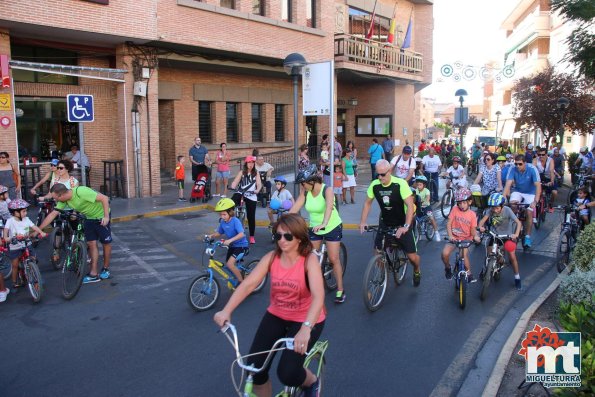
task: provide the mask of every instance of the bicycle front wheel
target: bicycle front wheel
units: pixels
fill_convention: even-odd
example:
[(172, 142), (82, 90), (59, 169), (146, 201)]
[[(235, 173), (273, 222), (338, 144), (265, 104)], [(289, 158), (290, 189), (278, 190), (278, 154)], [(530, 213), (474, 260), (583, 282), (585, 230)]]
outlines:
[[(333, 269), (334, 268), (328, 257), (328, 251), (326, 251), (323, 257), (322, 266), (323, 275), (325, 287), (329, 290), (335, 290), (337, 287), (337, 281)], [(341, 264), (341, 274), (344, 275), (346, 269), (347, 263), (347, 250), (345, 245), (341, 241), (340, 246), (339, 257)]]
[[(241, 267), (240, 270), (241, 273), (243, 278), (246, 278), (254, 269), (259, 262), (259, 260), (255, 259), (248, 264)], [(252, 294), (259, 292), (263, 288), (266, 283), (268, 276), (268, 271), (267, 273), (261, 281), (252, 292)]]
[(30, 259), (27, 259), (24, 265), (25, 273), (27, 279), (27, 283), (29, 291), (35, 303), (41, 301), (43, 288), (42, 287), (42, 280), (40, 272), (38, 267), (34, 260)]
[(496, 257), (490, 257), (486, 259), (485, 264), (483, 270), (483, 283), (480, 298), (483, 302), (487, 297), (488, 290), (492, 277), (492, 275), (496, 266)]
[(570, 253), (571, 249), (571, 241), (572, 237), (569, 230), (563, 230), (559, 237), (556, 254), (557, 252), (556, 263), (558, 272), (560, 273), (568, 266)]
[(62, 262), (66, 252), (64, 249), (65, 246), (64, 241), (64, 234), (63, 230), (61, 226), (56, 226), (52, 231), (49, 238), (50, 246), (50, 261), (55, 270), (60, 270), (62, 267)]
[(452, 190), (449, 189), (443, 194), (440, 207), (441, 208), (441, 212), (444, 218), (447, 219), (452, 209), (452, 203), (453, 199), (452, 194)]
[(466, 300), (468, 283), (467, 278), (465, 272), (461, 272), (460, 275), (459, 292), (458, 290), (459, 305), (461, 309), (464, 309), (466, 305)]
[(363, 297), (366, 308), (370, 311), (373, 312), (379, 309), (383, 301), (387, 287), (387, 264), (383, 255), (379, 254), (373, 257), (369, 262), (364, 275), (363, 290)]
[(204, 274), (195, 278), (192, 282), (189, 288), (187, 297), (189, 305), (196, 311), (204, 311), (210, 309), (216, 302), (219, 296), (220, 290), (219, 283), (215, 278), (211, 278), (208, 274)]
[(12, 273), (12, 269), (11, 262), (5, 253), (0, 253), (0, 277), (3, 277), (4, 280), (8, 279), (11, 275)]
[(392, 258), (394, 269), (393, 277), (397, 285), (401, 285), (405, 277), (408, 267), (409, 261), (406, 255), (402, 250), (398, 248), (394, 248)]
[(435, 235), (435, 231), (436, 232), (432, 225), (432, 224), (429, 219), (426, 219), (424, 220), (425, 224), (425, 235), (428, 241), (432, 241)]
[(81, 241), (75, 241), (71, 248), (69, 253), (64, 262), (62, 269), (62, 294), (64, 299), (71, 300), (77, 293), (81, 286), (83, 278), (86, 272), (87, 262), (87, 249), (85, 243)]

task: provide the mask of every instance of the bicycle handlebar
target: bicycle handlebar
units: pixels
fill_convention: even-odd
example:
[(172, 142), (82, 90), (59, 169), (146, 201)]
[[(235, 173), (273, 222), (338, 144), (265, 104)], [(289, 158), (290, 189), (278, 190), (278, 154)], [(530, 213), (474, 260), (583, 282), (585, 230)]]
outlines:
[(61, 209), (55, 208), (53, 209), (59, 212), (61, 217), (66, 218), (71, 218), (73, 217), (79, 220), (85, 220), (86, 216), (81, 213), (76, 211), (77, 210), (69, 209)]
[(476, 242), (473, 240), (452, 240), (448, 237), (445, 237), (445, 240), (452, 244), (456, 245), (459, 248), (467, 248), (471, 246), (471, 244), (475, 244)]
[(364, 229), (368, 232), (377, 231), (384, 234), (391, 235), (395, 235), (399, 227), (380, 227), (380, 225), (369, 225)]

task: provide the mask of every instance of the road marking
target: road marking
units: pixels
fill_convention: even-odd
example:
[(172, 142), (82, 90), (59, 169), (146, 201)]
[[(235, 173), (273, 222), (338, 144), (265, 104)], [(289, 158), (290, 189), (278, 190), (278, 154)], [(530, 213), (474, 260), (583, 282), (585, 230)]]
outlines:
[[(130, 252), (129, 259), (135, 262), (146, 271), (151, 275), (163, 283), (167, 282), (167, 279), (162, 276), (158, 271), (146, 262), (133, 252)], [(118, 244), (122, 245), (122, 240), (118, 237), (112, 233), (112, 239)]]
[[(177, 271), (171, 271), (166, 274), (176, 278), (172, 279), (168, 279), (161, 277), (161, 285), (164, 284), (175, 281), (179, 281), (191, 276), (196, 276), (200, 274), (195, 270), (179, 270)], [(152, 275), (148, 273), (126, 274), (120, 274), (116, 272), (113, 278), (115, 280), (142, 280), (147, 279), (152, 277)]]

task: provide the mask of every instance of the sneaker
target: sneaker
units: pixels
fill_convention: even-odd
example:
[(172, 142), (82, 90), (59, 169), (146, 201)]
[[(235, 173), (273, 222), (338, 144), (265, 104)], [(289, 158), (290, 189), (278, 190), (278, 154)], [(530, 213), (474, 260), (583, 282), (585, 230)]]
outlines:
[(476, 280), (472, 274), (468, 272), (467, 275), (467, 282), (469, 283), (473, 283), (477, 282), (477, 278)]
[(525, 236), (524, 243), (523, 245), (529, 248), (532, 246), (532, 241), (530, 236)]
[(100, 280), (102, 279), (98, 277), (100, 276), (93, 276), (89, 274), (83, 278), (83, 284), (94, 283), (102, 281)]
[(436, 231), (434, 240), (437, 242), (441, 242), (441, 237), (439, 232), (437, 231)]
[(0, 302), (2, 302), (6, 301), (7, 296), (10, 292), (10, 289), (6, 288), (4, 291), (0, 292)]
[(222, 198), (226, 198), (226, 195), (225, 194), (221, 194), (220, 198), (221, 197)]
[(533, 224), (537, 224), (537, 218), (535, 217), (533, 217)]
[(517, 279), (515, 278), (514, 280), (516, 289), (519, 290), (523, 289), (522, 288), (522, 284), (521, 279)]
[(449, 267), (450, 268), (445, 268), (445, 276), (447, 280), (451, 280), (453, 276), (451, 268)]
[(413, 284), (416, 288), (417, 287), (420, 285), (421, 276), (421, 273), (419, 272), (414, 272), (413, 277)]
[(312, 385), (308, 387), (302, 388), (303, 393), (302, 396), (305, 397), (319, 397), (320, 395), (320, 383), (318, 378)]
[[(219, 194), (213, 194), (213, 197), (218, 197), (221, 195)], [(222, 197), (224, 197), (223, 195)]]
[(110, 273), (109, 269), (103, 268), (100, 273), (99, 276), (100, 279), (109, 279), (111, 275), (111, 271)]
[(185, 198), (179, 198), (178, 201), (181, 202), (186, 202), (189, 201)]
[(249, 243), (251, 244), (255, 244), (255, 238), (252, 236), (250, 236), (249, 239)]
[(344, 303), (346, 298), (346, 295), (344, 291), (339, 291), (339, 289), (336, 293), (335, 299), (334, 302), (337, 303)]

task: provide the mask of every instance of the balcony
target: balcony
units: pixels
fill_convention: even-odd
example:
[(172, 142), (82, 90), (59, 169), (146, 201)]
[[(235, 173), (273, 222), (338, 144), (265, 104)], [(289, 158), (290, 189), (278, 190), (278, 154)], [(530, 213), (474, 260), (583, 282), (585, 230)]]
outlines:
[(345, 35), (335, 35), (334, 46), (334, 55), (337, 68), (346, 68), (374, 74), (380, 74), (417, 81), (421, 81), (423, 68), (423, 59), (422, 54), (406, 50), (402, 50), (387, 43), (369, 40), (357, 36)]
[(539, 12), (538, 15), (532, 14), (528, 15), (525, 20), (520, 23), (506, 39), (507, 54), (515, 50), (523, 48), (538, 38), (543, 37), (549, 37), (550, 31), (550, 11), (546, 12)]

